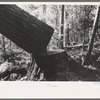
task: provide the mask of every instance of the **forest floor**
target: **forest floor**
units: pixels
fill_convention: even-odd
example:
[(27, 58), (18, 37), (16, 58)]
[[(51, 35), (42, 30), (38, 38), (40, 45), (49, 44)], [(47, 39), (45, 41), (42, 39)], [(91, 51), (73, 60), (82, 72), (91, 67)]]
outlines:
[[(82, 63), (82, 59), (86, 53), (87, 51), (87, 47), (86, 49), (83, 54), (82, 52), (82, 48), (75, 48), (68, 50), (66, 50), (67, 54), (72, 58), (69, 58), (69, 61), (66, 61), (65, 59), (59, 62), (57, 66), (57, 71), (56, 75), (57, 77), (56, 81), (100, 81), (100, 49), (99, 51), (100, 46), (95, 46), (97, 47), (94, 47), (92, 54), (93, 61), (90, 64), (90, 65), (82, 67), (81, 65)], [(39, 71), (40, 69), (37, 70), (37, 72), (35, 72), (34, 68), (38, 67), (34, 61), (32, 66), (31, 62), (30, 55), (24, 51), (23, 50), (21, 51), (17, 50), (19, 51), (14, 50), (16, 51), (13, 50), (13, 52), (6, 51), (6, 53), (2, 52), (2, 49), (0, 52), (0, 77), (1, 81), (41, 81), (46, 81), (42, 72), (40, 74)], [(38, 74), (39, 73), (39, 76)]]
[[(100, 81), (100, 48), (99, 50), (100, 46), (99, 45), (95, 45), (93, 49), (91, 59), (92, 57), (92, 62), (90, 63), (91, 64), (83, 67), (81, 66), (82, 62), (82, 58), (84, 58), (87, 52), (87, 48), (86, 47), (84, 52), (83, 53), (82, 48), (78, 48), (78, 49), (73, 48), (70, 50), (66, 50), (66, 51), (72, 58), (73, 59), (74, 59), (77, 64), (77, 65), (72, 61), (74, 60), (70, 61), (69, 67), (71, 67), (71, 70), (67, 71), (69, 72), (64, 71), (59, 75), (61, 78), (57, 80), (67, 81), (65, 80), (72, 81)], [(63, 77), (64, 76), (66, 77)]]

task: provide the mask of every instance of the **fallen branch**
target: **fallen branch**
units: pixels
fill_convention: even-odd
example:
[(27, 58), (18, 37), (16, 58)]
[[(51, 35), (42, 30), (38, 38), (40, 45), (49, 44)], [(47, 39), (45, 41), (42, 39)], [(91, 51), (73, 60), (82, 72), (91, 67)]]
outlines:
[(9, 75), (13, 73), (20, 74), (23, 76), (27, 74), (27, 72), (26, 68), (22, 68), (15, 66), (13, 66), (13, 64), (8, 62), (4, 62), (4, 63), (0, 65), (0, 78), (5, 78), (7, 76), (11, 76)]
[[(77, 45), (70, 46), (64, 47), (68, 49), (77, 48), (82, 48), (83, 46), (83, 44), (79, 44)], [(96, 42), (95, 44), (94, 42), (94, 47), (96, 45), (100, 45), (100, 42)], [(85, 44), (84, 47), (88, 47), (89, 45), (90, 44)]]

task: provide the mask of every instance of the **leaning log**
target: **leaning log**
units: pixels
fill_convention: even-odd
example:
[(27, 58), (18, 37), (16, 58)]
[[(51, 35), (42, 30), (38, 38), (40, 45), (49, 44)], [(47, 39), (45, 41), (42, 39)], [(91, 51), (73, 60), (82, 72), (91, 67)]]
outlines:
[(99, 23), (99, 19), (100, 13), (99, 15), (100, 11), (100, 6), (98, 6), (97, 9), (95, 19), (93, 25), (92, 35), (89, 45), (88, 51), (83, 63), (83, 67), (85, 65), (89, 65), (89, 64), (91, 61), (91, 54), (93, 47), (95, 36), (97, 31), (98, 21)]
[(54, 30), (53, 29), (53, 28), (41, 21), (36, 18), (20, 8), (18, 6), (14, 5), (0, 5), (0, 33), (7, 37), (8, 38), (19, 46), (25, 50), (30, 53), (34, 53), (38, 52), (39, 53), (46, 49), (47, 46), (50, 40)]

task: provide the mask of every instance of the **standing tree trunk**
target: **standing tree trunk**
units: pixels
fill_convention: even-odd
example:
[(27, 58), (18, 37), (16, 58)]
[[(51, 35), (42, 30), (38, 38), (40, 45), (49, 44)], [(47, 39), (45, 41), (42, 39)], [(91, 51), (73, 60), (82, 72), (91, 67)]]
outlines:
[(63, 41), (64, 37), (63, 39), (64, 29), (64, 5), (62, 5), (62, 9), (61, 18), (61, 47), (63, 50)]
[(88, 38), (87, 43), (89, 43), (89, 33), (90, 31), (89, 22), (90, 24), (89, 20), (90, 20), (89, 16), (91, 12), (91, 8), (90, 11), (88, 7), (89, 12), (88, 13), (88, 21), (87, 25), (88, 29), (87, 30), (88, 34)]
[(84, 34), (83, 41), (83, 45), (82, 52), (84, 52), (85, 47), (84, 44), (85, 46), (85, 41), (86, 29), (87, 28), (86, 25), (86, 7), (84, 10)]
[(94, 40), (96, 33), (99, 19), (100, 7), (99, 5), (97, 8), (97, 10), (95, 18), (93, 25), (93, 34), (91, 38), (88, 50), (87, 54), (83, 63), (83, 65), (88, 65), (90, 63), (91, 59), (90, 60), (91, 56), (90, 58), (93, 47)]
[[(59, 35), (59, 6), (58, 7), (56, 7), (56, 30), (57, 30), (57, 35)], [(57, 42), (57, 48), (60, 48), (60, 44), (58, 39), (58, 42)], [(59, 39), (59, 38), (58, 38)]]
[(68, 24), (66, 32), (67, 36), (67, 45), (70, 45), (69, 33), (69, 24)]
[(9, 48), (10, 46), (10, 53), (11, 51), (11, 43), (12, 45), (11, 41), (12, 40), (8, 41), (10, 42), (9, 46), (10, 44)]
[(43, 22), (46, 22), (46, 7), (47, 9), (46, 5), (43, 5)]
[[(57, 72), (59, 72), (59, 69), (63, 69), (63, 67), (61, 66), (58, 65), (60, 64), (64, 61), (67, 62), (68, 60), (68, 56), (65, 50), (61, 49), (56, 49), (58, 50), (51, 50), (53, 51), (49, 50), (47, 51), (47, 55), (43, 56), (36, 56), (35, 59), (37, 64), (41, 69), (44, 73), (44, 76), (47, 81), (52, 81), (56, 80), (58, 76), (57, 77)], [(66, 69), (66, 72), (68, 67), (67, 66), (64, 67)]]
[(2, 36), (3, 44), (2, 45), (4, 53), (5, 51), (5, 39), (3, 35)]

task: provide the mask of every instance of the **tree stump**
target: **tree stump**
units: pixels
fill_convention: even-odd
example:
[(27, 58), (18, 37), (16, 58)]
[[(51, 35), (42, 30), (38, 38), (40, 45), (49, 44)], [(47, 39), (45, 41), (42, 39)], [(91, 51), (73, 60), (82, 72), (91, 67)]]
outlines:
[(58, 64), (62, 62), (64, 60), (68, 61), (66, 60), (68, 60), (68, 56), (65, 50), (59, 49), (57, 50), (48, 50), (46, 55), (36, 56), (35, 59), (37, 64), (41, 69), (44, 73), (44, 77), (47, 79), (45, 80), (52, 81), (56, 80), (57, 76), (56, 77), (57, 69), (59, 69), (58, 66)]

